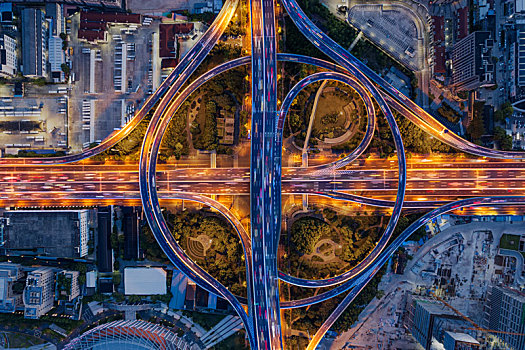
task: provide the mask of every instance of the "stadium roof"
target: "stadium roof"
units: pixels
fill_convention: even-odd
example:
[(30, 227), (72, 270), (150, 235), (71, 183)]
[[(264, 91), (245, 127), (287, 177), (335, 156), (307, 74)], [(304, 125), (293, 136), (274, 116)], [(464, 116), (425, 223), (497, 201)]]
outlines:
[(86, 332), (80, 336), (74, 339), (63, 348), (69, 350), (100, 349), (125, 350), (168, 350), (185, 349), (189, 347), (184, 340), (180, 338), (174, 333), (162, 326), (144, 321), (140, 320), (130, 321), (121, 321), (112, 322), (98, 326)]

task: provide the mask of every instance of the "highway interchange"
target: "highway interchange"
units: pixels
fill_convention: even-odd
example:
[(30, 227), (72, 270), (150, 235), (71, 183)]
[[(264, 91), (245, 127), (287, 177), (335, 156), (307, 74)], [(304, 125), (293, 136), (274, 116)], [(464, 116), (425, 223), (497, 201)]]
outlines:
[[(238, 0), (227, 0), (218, 16), (205, 34), (126, 126), (96, 146), (82, 153), (58, 158), (0, 159), (0, 203), (19, 205), (35, 203), (67, 203), (68, 199), (81, 206), (103, 200), (141, 200), (147, 220), (159, 244), (176, 267), (203, 288), (228, 300), (243, 321), (252, 349), (282, 349), (281, 309), (308, 306), (351, 290), (311, 340), (309, 349), (314, 349), (333, 323), (397, 248), (413, 231), (439, 214), (466, 207), (525, 205), (525, 171), (522, 166), (523, 154), (486, 149), (468, 142), (452, 133), (413, 102), (393, 88), (379, 76), (329, 38), (310, 21), (294, 0), (284, 0), (282, 4), (294, 22), (307, 39), (339, 65), (322, 60), (290, 54), (278, 54), (276, 46), (274, 1), (268, 0), (250, 0), (252, 55), (231, 61), (216, 67), (191, 82), (181, 91), (188, 79), (218, 41), (229, 23), (238, 4)], [(388, 208), (392, 214), (384, 233), (371, 253), (353, 269), (339, 276), (324, 280), (303, 280), (277, 272), (277, 251), (281, 222), (281, 194), (308, 194), (328, 197), (336, 203), (341, 200)], [(157, 157), (164, 133), (173, 115), (189, 95), (208, 80), (231, 69), (252, 62), (252, 117), (251, 168), (200, 168), (174, 169), (164, 166), (157, 167)], [(282, 130), (287, 112), (294, 98), (306, 86), (320, 80), (336, 80), (352, 86), (364, 100), (368, 113), (367, 131), (359, 146), (345, 158), (309, 168), (281, 168), (282, 148)], [(181, 199), (198, 202), (222, 213), (235, 229), (244, 248), (247, 273), (248, 295), (247, 300), (238, 298), (189, 258), (172, 236), (161, 211), (160, 199)], [(511, 159), (507, 161), (456, 159), (432, 159), (427, 162), (406, 160), (402, 140), (390, 107), (396, 110), (436, 138), (458, 149), (481, 157)], [(113, 164), (99, 165), (81, 161), (110, 148), (134, 129), (157, 103), (142, 145), (139, 165)], [(376, 160), (356, 161), (368, 147), (375, 129), (376, 122), (372, 98), (387, 118), (398, 154), (395, 160)], [(279, 60), (309, 64), (332, 71), (314, 74), (302, 80), (290, 91), (279, 109), (277, 102), (277, 64)], [(250, 234), (228, 208), (207, 196), (213, 194), (250, 195)], [(278, 280), (307, 288), (337, 286), (330, 290), (302, 300), (280, 301)], [(403, 208), (436, 208), (408, 228), (392, 244), (387, 245)]]

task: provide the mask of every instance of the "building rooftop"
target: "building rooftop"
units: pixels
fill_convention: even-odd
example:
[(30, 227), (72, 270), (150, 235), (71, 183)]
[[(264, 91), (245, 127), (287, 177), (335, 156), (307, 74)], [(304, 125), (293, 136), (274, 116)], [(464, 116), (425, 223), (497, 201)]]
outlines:
[(124, 270), (124, 291), (126, 295), (162, 295), (167, 293), (166, 278), (166, 272), (163, 268), (149, 267), (126, 267)]
[(445, 37), (444, 36), (444, 17), (442, 16), (432, 16), (433, 23), (434, 29), (434, 42), (443, 41), (444, 41)]
[(168, 58), (176, 56), (176, 47), (175, 43), (177, 39), (177, 35), (183, 35), (191, 33), (194, 29), (194, 23), (171, 23), (167, 24), (160, 24), (159, 31), (160, 29), (159, 42), (159, 49), (160, 57), (168, 57)]
[(457, 342), (465, 342), (469, 343), (480, 344), (477, 340), (472, 337), (471, 335), (463, 333), (459, 333), (447, 331), (446, 333), (453, 339)]
[(464, 7), (457, 10), (458, 35), (458, 40), (463, 38), (467, 36), (469, 33), (468, 25), (469, 17), (469, 9), (468, 7)]
[[(54, 257), (81, 257), (85, 255), (87, 248), (82, 246), (87, 244), (87, 220), (88, 210), (21, 210), (5, 211), (3, 216), (6, 220), (4, 222), (4, 233), (6, 242), (3, 248), (8, 251), (14, 254), (20, 253), (25, 254), (29, 254), (42, 255)], [(86, 234), (82, 240), (82, 233)]]
[(141, 24), (141, 15), (137, 14), (118, 12), (100, 12), (82, 11), (80, 15), (80, 22), (92, 22), (105, 23), (128, 23)]
[(436, 48), (435, 46), (434, 63), (435, 61), (434, 68), (434, 73), (437, 74), (441, 74), (446, 72), (445, 59), (445, 47), (443, 46), (437, 46)]

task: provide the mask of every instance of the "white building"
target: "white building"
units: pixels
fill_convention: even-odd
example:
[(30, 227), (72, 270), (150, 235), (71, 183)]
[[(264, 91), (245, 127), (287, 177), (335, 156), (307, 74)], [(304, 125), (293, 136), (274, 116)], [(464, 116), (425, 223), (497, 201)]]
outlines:
[(166, 272), (163, 268), (147, 267), (126, 267), (124, 270), (124, 291), (125, 295), (163, 295), (167, 293), (166, 276)]
[(6, 34), (0, 34), (0, 76), (7, 76), (12, 77), (16, 75), (17, 71), (17, 47), (16, 40), (12, 38)]
[(48, 37), (48, 57), (50, 68), (50, 75), (54, 83), (63, 82), (65, 78), (65, 75), (62, 70), (62, 64), (65, 63), (65, 54), (63, 48), (62, 50), (63, 41), (60, 37), (60, 34), (65, 32), (63, 16), (63, 6), (55, 3), (46, 4), (46, 16), (48, 23), (49, 30)]
[(23, 293), (24, 311), (24, 318), (37, 319), (51, 310), (54, 304), (54, 270), (48, 267), (42, 267), (30, 272), (29, 271), (26, 281), (26, 286)]
[(23, 277), (23, 273), (20, 264), (4, 263), (6, 264), (0, 264), (0, 312), (5, 313), (13, 313), (16, 309), (18, 307), (22, 305), (22, 293), (13, 290), (13, 285)]
[(49, 36), (48, 45), (48, 53), (50, 68), (50, 73), (54, 83), (63, 82), (66, 76), (62, 70), (62, 66), (65, 62), (65, 54), (62, 48), (62, 39), (57, 36)]

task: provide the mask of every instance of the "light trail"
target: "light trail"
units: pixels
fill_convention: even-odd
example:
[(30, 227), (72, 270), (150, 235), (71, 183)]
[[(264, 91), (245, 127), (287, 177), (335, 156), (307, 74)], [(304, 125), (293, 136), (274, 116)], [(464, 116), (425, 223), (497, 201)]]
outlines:
[[(308, 349), (314, 349), (337, 318), (401, 243), (418, 227), (441, 213), (467, 208), (497, 207), (510, 204), (525, 205), (525, 196), (480, 197), (445, 203), (452, 198), (475, 195), (479, 192), (493, 195), (510, 189), (515, 195), (525, 191), (525, 174), (521, 163), (514, 161), (496, 163), (442, 160), (438, 167), (433, 158), (428, 165), (423, 162), (407, 165), (400, 133), (389, 106), (393, 107), (414, 123), (438, 139), (456, 148), (479, 156), (525, 160), (523, 153), (490, 150), (470, 143), (450, 132), (441, 124), (328, 37), (309, 20), (294, 0), (284, 0), (283, 5), (298, 28), (313, 44), (341, 65), (298, 55), (276, 53), (274, 5), (273, 0), (251, 0), (252, 55), (228, 62), (215, 68), (193, 81), (181, 92), (182, 86), (217, 42), (231, 19), (239, 0), (228, 0), (210, 28), (126, 126), (93, 148), (76, 155), (53, 158), (0, 159), (0, 203), (16, 202), (21, 205), (31, 205), (31, 201), (41, 203), (52, 203), (52, 197), (63, 205), (83, 203), (97, 204), (102, 201), (141, 201), (150, 227), (160, 246), (176, 267), (203, 288), (228, 300), (243, 321), (252, 349), (282, 349), (280, 309), (301, 307), (318, 303), (353, 289), (313, 337)], [(163, 166), (157, 178), (157, 157), (163, 136), (171, 119), (179, 107), (192, 92), (212, 77), (252, 61), (252, 148), (250, 169), (228, 169), (172, 171)], [(281, 193), (316, 195), (327, 201), (351, 201), (361, 205), (382, 207), (392, 212), (384, 234), (370, 254), (353, 269), (333, 278), (322, 280), (299, 279), (277, 271), (277, 251), (281, 220)], [(352, 86), (365, 102), (369, 118), (365, 135), (358, 147), (345, 158), (310, 168), (281, 168), (282, 146), (282, 128), (290, 103), (305, 86), (319, 80), (336, 80)], [(189, 258), (172, 236), (160, 208), (159, 199), (194, 201), (208, 206), (223, 214), (237, 232), (244, 250), (247, 273), (247, 299), (238, 298)], [(99, 171), (91, 164), (59, 165), (80, 161), (110, 148), (129, 133), (158, 102), (143, 142), (138, 172), (136, 165), (108, 165), (105, 170)], [(389, 161), (387, 169), (369, 171), (362, 168), (384, 162), (370, 157), (357, 167), (350, 163), (362, 155), (370, 143), (376, 124), (373, 97), (390, 126), (398, 157)], [(314, 74), (300, 81), (287, 95), (281, 110), (277, 111), (276, 82), (276, 63), (278, 59), (292, 62), (308, 64), (334, 71)], [(250, 194), (251, 237), (233, 214), (222, 204), (203, 195), (208, 190), (212, 194)], [(295, 285), (313, 288), (335, 286), (332, 290), (304, 299), (280, 302), (278, 278)], [(388, 245), (403, 206), (408, 209), (441, 206), (418, 220)], [(54, 171), (41, 175), (47, 165), (55, 165)], [(190, 193), (185, 186), (198, 189), (200, 193)], [(407, 183), (407, 174), (415, 176)], [(248, 313), (244, 310), (242, 303), (247, 303)]]

